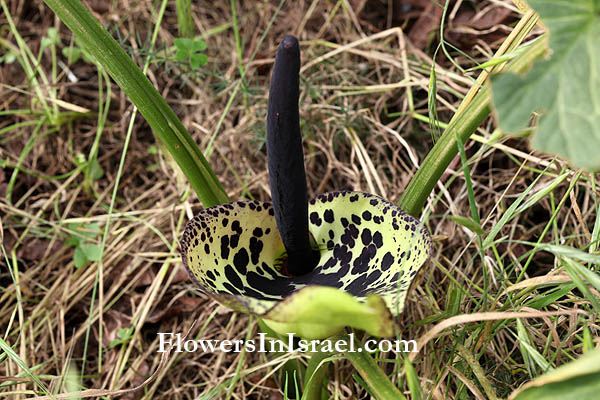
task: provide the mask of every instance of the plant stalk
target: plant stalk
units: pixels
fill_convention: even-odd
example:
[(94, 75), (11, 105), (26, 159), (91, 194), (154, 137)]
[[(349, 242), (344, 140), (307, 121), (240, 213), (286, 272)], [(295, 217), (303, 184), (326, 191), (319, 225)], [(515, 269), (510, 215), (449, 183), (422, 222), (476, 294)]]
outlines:
[[(353, 366), (368, 386), (374, 397), (379, 400), (406, 400), (406, 398), (392, 382), (366, 350), (360, 347), (353, 351), (347, 351), (343, 353), (343, 356), (350, 361)], [(347, 343), (349, 339), (347, 335), (338, 335), (330, 338), (334, 343), (338, 340), (342, 340)]]
[(323, 383), (327, 375), (329, 365), (328, 358), (334, 355), (332, 353), (324, 351), (320, 351), (315, 353), (311, 353), (305, 373), (304, 385), (304, 390), (302, 400), (322, 400)]

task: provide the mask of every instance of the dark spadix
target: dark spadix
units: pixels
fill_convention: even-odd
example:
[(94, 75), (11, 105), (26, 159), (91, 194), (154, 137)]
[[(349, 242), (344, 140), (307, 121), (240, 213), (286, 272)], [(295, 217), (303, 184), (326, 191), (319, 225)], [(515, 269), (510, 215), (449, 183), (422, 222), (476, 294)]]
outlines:
[(297, 38), (287, 34), (279, 44), (271, 80), (268, 105), (267, 128), (267, 145), (268, 167), (272, 200), (277, 226), (287, 252), (287, 273), (295, 277), (306, 274), (313, 270), (318, 261), (319, 253), (311, 248), (308, 227), (308, 203), (306, 181), (299, 116), (299, 82), (300, 52)]

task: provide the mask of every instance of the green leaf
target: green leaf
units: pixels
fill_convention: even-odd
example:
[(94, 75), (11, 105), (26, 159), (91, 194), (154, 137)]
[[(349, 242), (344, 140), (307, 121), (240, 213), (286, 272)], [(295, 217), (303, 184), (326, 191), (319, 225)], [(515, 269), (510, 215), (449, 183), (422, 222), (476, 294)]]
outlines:
[(97, 180), (103, 177), (104, 173), (103, 169), (100, 166), (99, 162), (95, 159), (94, 159), (88, 168), (89, 168), (90, 176), (92, 180)]
[(15, 60), (16, 62), (16, 56), (9, 48), (0, 58), (0, 63), (8, 64), (12, 64)]
[(189, 55), (189, 51), (186, 49), (177, 49), (176, 56), (175, 55), (176, 60), (181, 61), (183, 61), (187, 59)]
[(109, 344), (109, 348), (112, 348), (121, 344), (128, 342), (129, 340), (133, 335), (134, 330), (133, 327), (129, 327), (125, 328), (119, 328), (118, 331), (118, 338), (116, 338)]
[(63, 47), (62, 52), (63, 56), (68, 59), (70, 63), (72, 63), (77, 62), (80, 58), (82, 53), (80, 48), (76, 47)]
[(193, 54), (190, 59), (190, 64), (192, 68), (193, 69), (197, 69), (201, 66), (207, 63), (208, 59), (208, 57), (204, 54)]
[(90, 224), (86, 225), (85, 230), (86, 232), (83, 234), (91, 238), (97, 237), (102, 231), (98, 223), (88, 223)]
[(85, 253), (81, 247), (78, 245), (75, 249), (73, 257), (74, 265), (75, 263), (76, 268), (80, 268), (86, 265), (88, 259)]
[(509, 400), (559, 400), (567, 399), (588, 400), (597, 399), (600, 388), (600, 349), (597, 349), (576, 360), (566, 364), (539, 377), (523, 386), (509, 397)]
[(573, 281), (584, 296), (596, 310), (598, 312), (600, 312), (600, 299), (593, 293), (590, 290), (587, 286), (584, 280), (588, 275), (584, 275), (586, 270), (589, 274), (589, 278), (596, 280), (596, 284), (599, 279), (596, 273), (588, 270), (580, 264), (567, 257), (563, 257), (564, 262), (563, 266)]
[(423, 394), (419, 378), (413, 366), (408, 357), (404, 361), (404, 368), (406, 377), (406, 381), (411, 394), (411, 398), (415, 400), (419, 400), (423, 398)]
[(92, 223), (88, 224), (69, 224), (69, 229), (74, 232), (65, 242), (66, 245), (71, 246), (78, 246), (86, 240), (83, 238), (88, 238), (92, 239), (98, 236), (101, 232), (100, 226), (96, 223)]
[(93, 261), (99, 261), (101, 258), (102, 254), (102, 250), (101, 246), (98, 245), (93, 243), (84, 243), (77, 247), (85, 254), (85, 255), (88, 260)]
[(87, 161), (87, 159), (85, 155), (81, 153), (76, 153), (74, 157), (74, 162), (78, 167), (84, 165)]
[(50, 28), (47, 30), (47, 34), (46, 36), (42, 38), (41, 43), (42, 48), (50, 47), (52, 45), (58, 45), (60, 42), (60, 38), (58, 32), (56, 28)]
[(192, 50), (195, 52), (202, 51), (206, 50), (207, 46), (206, 42), (205, 42), (201, 40), (194, 40), (192, 44)]
[(600, 146), (600, 72), (600, 47), (597, 43), (600, 32), (600, 18), (598, 14), (599, 5), (593, 0), (532, 0), (527, 3), (535, 9), (550, 32), (549, 45), (552, 51), (548, 59), (536, 62), (528, 73), (522, 78), (512, 73), (493, 77), (493, 98), (501, 128), (508, 132), (517, 132), (525, 128), (530, 120), (532, 112), (540, 113), (537, 131), (532, 141), (533, 148), (564, 157), (578, 166), (594, 170), (600, 169), (600, 154), (597, 150)]
[(70, 224), (69, 227), (70, 230), (77, 232), (77, 234), (72, 236), (77, 237), (79, 243), (81, 240), (81, 236), (83, 236), (92, 239), (98, 236), (101, 232), (100, 226), (96, 223), (91, 223), (87, 224)]
[(65, 245), (70, 246), (77, 246), (80, 242), (80, 238), (79, 238), (75, 236), (71, 236), (65, 241)]
[(177, 49), (184, 50), (192, 50), (194, 44), (192, 39), (186, 38), (175, 38), (174, 41), (174, 45), (175, 45)]
[(482, 228), (480, 224), (473, 220), (473, 219), (461, 216), (449, 216), (448, 218), (460, 225), (465, 227), (474, 233), (477, 234), (484, 236), (486, 235), (486, 233)]

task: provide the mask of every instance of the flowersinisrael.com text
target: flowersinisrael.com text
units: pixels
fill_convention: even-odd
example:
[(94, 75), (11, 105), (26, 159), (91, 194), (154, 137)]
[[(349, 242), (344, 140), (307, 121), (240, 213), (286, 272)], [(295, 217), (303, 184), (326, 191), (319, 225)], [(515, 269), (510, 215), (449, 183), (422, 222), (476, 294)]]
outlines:
[(332, 352), (359, 352), (392, 351), (397, 353), (406, 352), (417, 352), (417, 342), (413, 340), (389, 340), (385, 339), (379, 340), (369, 339), (362, 346), (356, 342), (353, 333), (348, 334), (347, 338), (335, 340), (328, 339), (320, 340), (308, 340), (295, 338), (293, 333), (288, 333), (286, 341), (273, 339), (268, 339), (266, 333), (258, 333), (258, 339), (242, 340), (214, 340), (202, 339), (196, 340), (184, 338), (180, 333), (158, 333), (159, 339), (159, 345), (158, 352), (167, 352), (171, 346), (175, 352), (239, 352), (243, 351), (250, 352), (317, 352), (321, 351)]

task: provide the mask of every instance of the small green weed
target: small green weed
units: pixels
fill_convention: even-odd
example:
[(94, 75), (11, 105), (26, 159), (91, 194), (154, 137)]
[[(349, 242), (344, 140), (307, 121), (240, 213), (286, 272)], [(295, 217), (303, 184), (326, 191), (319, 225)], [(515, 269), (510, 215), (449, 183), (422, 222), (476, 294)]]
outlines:
[(207, 49), (207, 45), (205, 41), (185, 38), (176, 38), (173, 43), (177, 49), (175, 59), (180, 62), (187, 62), (192, 70), (197, 70), (208, 62), (208, 56), (201, 52)]
[(73, 259), (76, 267), (80, 268), (84, 266), (89, 262), (99, 261), (102, 253), (101, 245), (91, 242), (102, 233), (100, 226), (96, 223), (90, 223), (88, 224), (69, 224), (69, 228), (73, 233), (64, 244), (75, 247)]

